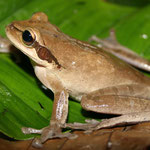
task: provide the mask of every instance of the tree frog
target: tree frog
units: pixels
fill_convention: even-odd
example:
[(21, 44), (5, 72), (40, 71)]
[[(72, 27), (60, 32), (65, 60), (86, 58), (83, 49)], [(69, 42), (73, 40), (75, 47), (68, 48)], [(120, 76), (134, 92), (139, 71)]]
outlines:
[[(75, 138), (75, 135), (70, 133), (62, 133), (63, 128), (81, 129), (90, 132), (101, 128), (110, 127), (120, 124), (127, 123), (137, 123), (146, 121), (150, 121), (150, 79), (141, 73), (106, 50), (107, 43), (103, 46), (101, 48), (73, 38), (60, 31), (59, 28), (49, 22), (46, 14), (42, 12), (36, 12), (29, 20), (21, 21), (14, 21), (6, 27), (6, 33), (8, 38), (14, 46), (15, 46), (32, 60), (32, 64), (37, 77), (46, 87), (54, 92), (54, 100), (52, 114), (49, 126), (39, 130), (28, 127), (23, 127), (22, 129), (23, 133), (27, 134), (36, 133), (41, 134), (41, 137), (34, 140), (33, 145), (39, 147), (48, 139), (65, 137), (70, 138)], [(100, 122), (93, 120), (89, 121), (88, 119), (86, 124), (78, 123), (66, 123), (68, 112), (68, 97), (71, 96), (81, 102), (82, 108), (88, 111), (92, 111), (105, 114), (117, 114), (121, 116), (104, 120)], [(127, 50), (127, 53), (121, 51), (120, 47), (112, 53), (116, 54), (121, 53), (119, 54), (125, 53), (127, 60), (131, 61), (133, 65), (139, 63), (148, 70), (150, 69), (149, 63), (132, 52)], [(113, 43), (109, 42), (109, 49), (114, 50), (111, 46)]]

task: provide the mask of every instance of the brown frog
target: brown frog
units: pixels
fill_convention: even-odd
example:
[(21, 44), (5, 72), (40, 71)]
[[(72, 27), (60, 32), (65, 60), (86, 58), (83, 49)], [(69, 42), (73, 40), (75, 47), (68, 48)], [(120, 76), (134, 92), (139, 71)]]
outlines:
[[(65, 137), (70, 138), (76, 138), (72, 133), (62, 133), (62, 128), (68, 127), (78, 129), (82, 129), (88, 132), (106, 127), (111, 127), (119, 124), (128, 123), (135, 123), (147, 121), (150, 121), (150, 79), (129, 65), (118, 58), (107, 52), (106, 47), (99, 48), (82, 41), (74, 39), (60, 31), (57, 27), (49, 22), (47, 15), (41, 12), (38, 12), (33, 15), (31, 19), (23, 21), (15, 21), (6, 27), (6, 33), (8, 38), (11, 42), (15, 46), (32, 60), (32, 64), (34, 68), (36, 76), (46, 87), (54, 92), (54, 99), (52, 115), (49, 126), (39, 130), (31, 128), (23, 127), (22, 130), (25, 134), (36, 133), (41, 134), (41, 138), (37, 138), (33, 141), (34, 146), (40, 147), (46, 140), (54, 138), (61, 138)], [(79, 123), (69, 124), (66, 123), (68, 112), (68, 99), (69, 95), (75, 98), (76, 100), (81, 101), (81, 105), (85, 110), (92, 111), (99, 113), (110, 114), (117, 114), (121, 116), (99, 122), (94, 120), (88, 121), (84, 124)], [(132, 52), (128, 53), (132, 55), (131, 58), (135, 58), (132, 64), (143, 63), (145, 67), (148, 71), (150, 67), (148, 63), (146, 64), (144, 59), (141, 58)], [(120, 52), (120, 46), (117, 51), (113, 51), (114, 55)], [(139, 57), (140, 61), (139, 62), (135, 59)], [(113, 50), (113, 48), (108, 47)]]

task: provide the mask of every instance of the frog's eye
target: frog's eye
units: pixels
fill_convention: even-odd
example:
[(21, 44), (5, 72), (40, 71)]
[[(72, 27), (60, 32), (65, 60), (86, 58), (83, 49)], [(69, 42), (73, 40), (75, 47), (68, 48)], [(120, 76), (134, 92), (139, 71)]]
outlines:
[(34, 33), (33, 35), (29, 30), (25, 30), (22, 34), (22, 39), (24, 43), (28, 46), (32, 45), (34, 43), (35, 39)]

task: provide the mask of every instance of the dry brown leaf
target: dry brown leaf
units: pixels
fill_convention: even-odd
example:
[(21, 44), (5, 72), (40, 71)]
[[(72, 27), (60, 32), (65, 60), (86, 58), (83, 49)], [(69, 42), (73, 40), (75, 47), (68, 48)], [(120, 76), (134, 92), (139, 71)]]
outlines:
[[(74, 133), (78, 134), (78, 138), (77, 138), (73, 140), (69, 140), (65, 138), (61, 139), (57, 139), (49, 140), (46, 142), (41, 150), (50, 150), (48, 149), (55, 150), (99, 150), (97, 149), (104, 150), (128, 150), (146, 150), (150, 149), (150, 123), (144, 123), (140, 124), (126, 127), (121, 127), (109, 129), (104, 129), (96, 131), (90, 134), (85, 134), (81, 131), (77, 131)], [(7, 149), (16, 150), (37, 150), (31, 146), (32, 140), (24, 141), (10, 141), (2, 139), (0, 139), (0, 150), (9, 150)]]

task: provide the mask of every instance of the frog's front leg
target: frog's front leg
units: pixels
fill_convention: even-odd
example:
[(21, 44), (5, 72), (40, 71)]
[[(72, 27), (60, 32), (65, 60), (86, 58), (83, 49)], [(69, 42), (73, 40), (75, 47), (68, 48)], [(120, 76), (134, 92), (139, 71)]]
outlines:
[(16, 63), (22, 62), (21, 61), (20, 57), (19, 53), (20, 53), (17, 48), (13, 46), (11, 42), (6, 38), (4, 38), (0, 36), (0, 53), (10, 53), (14, 56), (15, 60)]
[(150, 121), (150, 94), (149, 96), (150, 91), (150, 87), (146, 87), (141, 85), (121, 85), (119, 86), (106, 88), (91, 93), (83, 97), (81, 101), (81, 104), (83, 108), (89, 111), (92, 111), (100, 113), (109, 114), (114, 114), (123, 115), (121, 116), (109, 119), (105, 119), (101, 122), (95, 121), (96, 120), (88, 121), (89, 122), (84, 124), (78, 123), (70, 124), (66, 124), (66, 127), (70, 127), (70, 128), (86, 130), (86, 132), (90, 132), (98, 129), (112, 127), (118, 125), (133, 124), (141, 122)]
[(61, 89), (63, 90), (57, 91), (55, 92), (54, 97), (54, 101), (52, 114), (49, 126), (44, 128), (40, 130), (35, 129), (31, 128), (23, 127), (22, 129), (23, 133), (28, 134), (34, 133), (41, 134), (41, 137), (39, 138), (34, 139), (33, 146), (36, 147), (42, 147), (42, 143), (43, 143), (47, 140), (53, 138), (64, 138), (62, 137), (72, 138), (74, 135), (70, 133), (62, 133), (62, 128), (66, 122), (66, 120), (68, 113), (68, 93), (65, 89)]
[(0, 36), (0, 52), (3, 53), (7, 53), (11, 52), (12, 46), (12, 45), (9, 40)]

